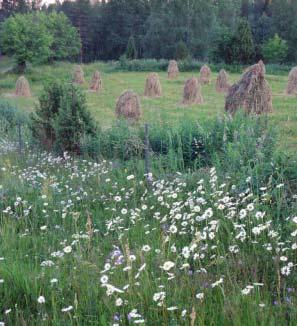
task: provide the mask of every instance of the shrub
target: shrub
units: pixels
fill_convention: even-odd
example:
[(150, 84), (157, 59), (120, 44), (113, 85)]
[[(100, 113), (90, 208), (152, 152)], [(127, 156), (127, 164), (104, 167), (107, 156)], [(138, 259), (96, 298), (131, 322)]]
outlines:
[(31, 115), (31, 127), (33, 136), (42, 147), (48, 150), (55, 150), (60, 153), (64, 151), (68, 151), (77, 154), (82, 154), (81, 146), (83, 137), (87, 136), (96, 138), (96, 128), (86, 107), (86, 99), (82, 92), (75, 86), (60, 82), (54, 81), (45, 86), (44, 90), (39, 99), (39, 105), (36, 110), (35, 114)]
[(269, 62), (274, 63), (282, 63), (286, 57), (288, 53), (288, 46), (286, 41), (281, 39), (278, 35), (279, 34), (275, 34), (273, 38), (271, 38), (264, 44), (263, 49), (263, 55), (265, 59)]
[(4, 101), (0, 100), (0, 138), (3, 139), (16, 140), (20, 137), (19, 132), (20, 132), (19, 128), (21, 128), (22, 137), (26, 140), (28, 140), (28, 121), (29, 121), (27, 113), (15, 107)]
[[(185, 119), (179, 124), (173, 126), (167, 123), (161, 124), (151, 124), (149, 128), (149, 139), (153, 160), (160, 163), (170, 171), (210, 167), (217, 165), (222, 174), (228, 173), (238, 179), (242, 179), (241, 174), (248, 175), (252, 169), (258, 169), (261, 178), (265, 178), (274, 169), (270, 164), (275, 151), (276, 136), (274, 131), (267, 127), (266, 117), (249, 118), (239, 112), (234, 118), (222, 117), (214, 121), (203, 121), (199, 123)], [(116, 160), (144, 159), (144, 141), (145, 137), (143, 128), (138, 129), (130, 126), (126, 122), (122, 121), (101, 133), (99, 138), (100, 156), (106, 159)]]

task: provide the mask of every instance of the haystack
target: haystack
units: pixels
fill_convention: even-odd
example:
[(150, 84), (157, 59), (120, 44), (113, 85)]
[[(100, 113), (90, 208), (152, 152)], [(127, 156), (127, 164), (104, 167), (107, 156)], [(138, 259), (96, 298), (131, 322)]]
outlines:
[(216, 81), (216, 90), (219, 92), (227, 92), (230, 86), (228, 82), (228, 75), (224, 69), (220, 70), (220, 71)]
[(184, 88), (183, 98), (183, 102), (181, 102), (185, 105), (188, 105), (199, 104), (203, 103), (203, 99), (201, 93), (201, 86), (197, 78), (193, 77), (186, 81)]
[(24, 76), (20, 76), (22, 77), (19, 77), (16, 83), (16, 88), (15, 92), (16, 96), (31, 97), (31, 93), (29, 84), (27, 80)]
[(203, 84), (210, 84), (211, 82), (211, 72), (210, 68), (206, 65), (203, 65), (200, 70), (200, 82)]
[(286, 92), (288, 95), (293, 95), (297, 94), (297, 67), (293, 67), (289, 74), (288, 83), (287, 87)]
[(89, 86), (90, 91), (99, 92), (101, 91), (102, 87), (102, 81), (100, 72), (97, 70), (96, 70), (93, 75), (92, 79), (90, 83), (90, 88)]
[(225, 106), (225, 110), (229, 113), (233, 115), (236, 111), (242, 107), (246, 113), (251, 114), (260, 114), (265, 113), (272, 112), (273, 109), (272, 104), (272, 94), (271, 89), (269, 85), (265, 79), (265, 65), (261, 60), (259, 63), (252, 66), (243, 74), (241, 78), (237, 83), (230, 87), (226, 99)]
[(73, 75), (73, 83), (80, 84), (84, 84), (85, 82), (84, 77), (84, 73), (82, 67), (78, 65), (77, 64), (74, 68)]
[(160, 97), (162, 94), (162, 90), (160, 81), (159, 77), (157, 73), (150, 73), (147, 78), (146, 81), (144, 95), (148, 97)]
[(177, 62), (175, 60), (171, 60), (169, 63), (168, 70), (168, 77), (169, 79), (173, 79), (177, 77), (179, 73), (179, 70)]
[(133, 121), (137, 121), (140, 119), (141, 115), (140, 100), (138, 95), (134, 92), (130, 90), (126, 91), (124, 91), (117, 100), (115, 113), (118, 118), (125, 118), (128, 120)]

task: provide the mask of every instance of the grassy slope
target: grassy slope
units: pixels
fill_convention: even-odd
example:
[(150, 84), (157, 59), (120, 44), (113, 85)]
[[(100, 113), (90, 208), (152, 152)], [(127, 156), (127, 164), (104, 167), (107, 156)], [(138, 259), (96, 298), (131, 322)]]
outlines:
[[(224, 102), (224, 95), (216, 92), (214, 86), (214, 82), (208, 86), (203, 86), (203, 96), (205, 100), (205, 104), (198, 106), (184, 107), (180, 104), (182, 95), (183, 85), (186, 79), (198, 73), (181, 73), (178, 79), (173, 81), (167, 80), (165, 72), (161, 72), (160, 76), (163, 89), (163, 97), (159, 99), (148, 99), (143, 96), (144, 86), (145, 80), (147, 73), (143, 72), (115, 72), (110, 69), (110, 66), (98, 63), (83, 66), (84, 68), (86, 81), (89, 81), (95, 69), (101, 69), (103, 77), (103, 90), (100, 95), (91, 93), (87, 93), (87, 98), (90, 110), (95, 118), (102, 127), (107, 127), (111, 125), (115, 118), (114, 113), (115, 104), (116, 100), (123, 90), (128, 89), (132, 89), (141, 95), (141, 101), (144, 114), (144, 121), (170, 121), (174, 122), (185, 117), (198, 120), (217, 115), (223, 112)], [(297, 106), (296, 97), (288, 97), (284, 95), (284, 90), (286, 86), (287, 78), (284, 76), (267, 75), (267, 79), (272, 88), (274, 96), (273, 100), (275, 111), (271, 116), (270, 121), (280, 128), (280, 145), (284, 148), (292, 151), (296, 148), (297, 132)], [(17, 76), (12, 74), (8, 75), (0, 75), (0, 98), (4, 98), (24, 109), (31, 111), (37, 101), (37, 98), (41, 91), (43, 81), (53, 78), (59, 78), (67, 80), (71, 80), (72, 65), (68, 63), (60, 63), (54, 66), (44, 66), (31, 69), (27, 76), (30, 82), (34, 97), (30, 99), (14, 98), (9, 95), (13, 92), (14, 87)], [(12, 63), (7, 60), (1, 64), (1, 71)], [(238, 81), (239, 75), (231, 74), (231, 82)], [(87, 82), (83, 87), (87, 90), (88, 87)], [(215, 80), (215, 74), (213, 74), (213, 80)]]

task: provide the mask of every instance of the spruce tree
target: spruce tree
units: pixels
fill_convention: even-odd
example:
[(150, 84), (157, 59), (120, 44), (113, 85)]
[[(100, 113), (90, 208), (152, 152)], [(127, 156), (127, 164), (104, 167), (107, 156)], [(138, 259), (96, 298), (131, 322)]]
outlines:
[(182, 60), (186, 59), (189, 55), (189, 53), (188, 49), (186, 45), (183, 41), (179, 41), (181, 42), (178, 42), (176, 49), (176, 54), (175, 56), (177, 60)]
[(135, 40), (133, 36), (130, 36), (128, 40), (127, 46), (125, 54), (127, 59), (131, 60), (136, 59), (137, 59), (137, 51), (135, 43)]
[(233, 54), (233, 58), (238, 62), (242, 64), (248, 64), (252, 61), (254, 54), (254, 47), (252, 34), (251, 29), (249, 23), (246, 19), (243, 19), (239, 22), (238, 27), (236, 33), (232, 41)]
[(31, 117), (31, 128), (34, 139), (46, 150), (54, 150), (60, 154), (66, 151), (77, 154), (81, 154), (81, 150), (83, 138), (86, 136), (92, 139), (96, 139), (96, 127), (87, 109), (85, 96), (79, 88), (71, 84), (55, 81), (47, 85), (39, 99), (39, 106)]

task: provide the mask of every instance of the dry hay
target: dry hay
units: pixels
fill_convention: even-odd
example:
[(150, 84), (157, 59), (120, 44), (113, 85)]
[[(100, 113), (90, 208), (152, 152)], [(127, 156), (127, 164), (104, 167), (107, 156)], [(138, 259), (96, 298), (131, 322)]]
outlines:
[(183, 102), (181, 102), (185, 105), (188, 105), (199, 104), (203, 103), (203, 99), (201, 93), (201, 86), (197, 78), (193, 77), (186, 81), (184, 88), (183, 98)]
[(147, 78), (146, 81), (144, 95), (148, 97), (160, 97), (162, 94), (162, 90), (160, 81), (159, 77), (157, 73), (150, 73)]
[(226, 92), (228, 91), (230, 86), (228, 82), (228, 75), (224, 69), (221, 69), (219, 73), (216, 82), (216, 90), (219, 92)]
[(90, 88), (89, 86), (90, 91), (96, 92), (100, 92), (102, 88), (102, 81), (100, 72), (97, 70), (96, 70), (93, 75), (92, 79), (90, 83)]
[(73, 83), (80, 84), (84, 84), (85, 82), (84, 77), (84, 73), (82, 67), (78, 65), (77, 64), (74, 68), (73, 73)]
[(260, 114), (265, 113), (272, 112), (273, 109), (272, 104), (272, 94), (271, 89), (269, 85), (265, 79), (265, 66), (263, 62), (259, 60), (259, 63), (252, 66), (244, 73), (239, 81), (230, 87), (226, 99), (225, 106), (225, 110), (232, 115), (240, 108), (244, 108), (245, 112), (249, 114)]
[(206, 65), (203, 65), (200, 70), (200, 82), (203, 84), (210, 84), (211, 82), (211, 72), (210, 68)]
[(118, 118), (124, 118), (131, 121), (137, 121), (139, 120), (141, 116), (140, 101), (139, 96), (134, 92), (130, 90), (126, 91), (124, 91), (117, 100), (115, 113)]
[(31, 93), (29, 84), (27, 80), (24, 76), (20, 76), (22, 77), (19, 77), (16, 83), (16, 87), (15, 92), (16, 96), (31, 97)]
[(288, 84), (287, 86), (286, 93), (289, 95), (293, 95), (297, 94), (297, 67), (293, 67), (289, 74), (288, 80)]
[(171, 60), (169, 63), (168, 70), (168, 77), (169, 79), (173, 79), (177, 77), (179, 73), (179, 70), (177, 62), (175, 60)]

